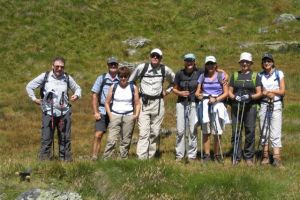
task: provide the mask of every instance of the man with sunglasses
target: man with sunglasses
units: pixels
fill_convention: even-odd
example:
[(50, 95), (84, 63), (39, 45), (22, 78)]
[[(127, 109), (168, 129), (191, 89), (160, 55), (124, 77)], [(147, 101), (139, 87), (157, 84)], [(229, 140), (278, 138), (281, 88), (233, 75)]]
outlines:
[[(71, 89), (74, 94), (69, 99), (74, 102), (81, 97), (81, 89), (80, 87), (71, 76), (64, 71), (65, 65), (65, 59), (62, 57), (57, 57), (53, 59), (52, 70), (41, 74), (27, 84), (26, 89), (28, 95), (36, 104), (41, 105), (43, 113), (42, 118), (42, 123), (41, 146), (39, 158), (41, 160), (50, 160), (54, 155), (54, 132), (57, 127), (58, 132), (59, 152), (59, 159), (63, 161), (72, 161), (71, 150), (71, 107), (69, 103), (68, 90)], [(34, 91), (37, 87), (41, 88), (41, 98), (37, 98), (34, 93)], [(51, 146), (53, 145), (52, 157), (51, 154)]]
[[(169, 83), (173, 84), (175, 76), (174, 72), (168, 67), (162, 64), (161, 63), (163, 54), (160, 49), (155, 48), (151, 51), (150, 56), (150, 63), (145, 63), (138, 65), (130, 76), (129, 81), (133, 81), (140, 80), (140, 91), (141, 109), (138, 121), (139, 129), (139, 138), (137, 146), (137, 154), (139, 159), (145, 159), (152, 158), (155, 154), (157, 149), (157, 145), (159, 138), (161, 124), (163, 120), (165, 110), (164, 109), (164, 103), (163, 98), (167, 93), (163, 89), (163, 84), (165, 77)], [(171, 91), (171, 84), (167, 91)]]
[(101, 142), (103, 134), (106, 132), (109, 122), (109, 118), (106, 112), (105, 107), (105, 102), (109, 89), (112, 84), (117, 84), (119, 81), (118, 75), (117, 77), (119, 63), (117, 58), (113, 57), (109, 57), (107, 61), (108, 72), (98, 76), (91, 90), (92, 92), (92, 103), (94, 115), (96, 121), (95, 124), (95, 135), (93, 145), (92, 156), (92, 160), (95, 160), (94, 161), (98, 159), (98, 154), (101, 148)]

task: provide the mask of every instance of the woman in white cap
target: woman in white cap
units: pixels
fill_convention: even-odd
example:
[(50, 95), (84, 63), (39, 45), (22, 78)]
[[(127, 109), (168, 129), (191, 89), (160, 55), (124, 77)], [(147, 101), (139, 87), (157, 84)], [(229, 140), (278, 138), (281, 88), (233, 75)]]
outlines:
[(240, 71), (234, 72), (230, 79), (229, 88), (229, 97), (233, 100), (231, 105), (232, 129), (232, 136), (231, 141), (233, 148), (233, 165), (236, 165), (242, 158), (242, 128), (245, 127), (245, 140), (243, 152), (243, 156), (248, 166), (253, 166), (253, 159), (255, 152), (255, 131), (257, 111), (256, 101), (261, 97), (261, 81), (260, 77), (256, 73), (252, 71), (251, 67), (253, 63), (251, 54), (247, 52), (241, 53), (239, 62), (240, 66)]
[(224, 125), (229, 122), (229, 119), (226, 107), (224, 105), (223, 101), (227, 98), (228, 94), (228, 84), (224, 84), (226, 77), (226, 73), (223, 71), (218, 71), (218, 68), (216, 58), (213, 56), (207, 56), (205, 59), (205, 72), (199, 77), (198, 81), (197, 90), (195, 94), (196, 96), (201, 102), (199, 109), (199, 120), (202, 125), (202, 129), (204, 149), (204, 156), (201, 148), (201, 154), (203, 161), (208, 161), (211, 159), (210, 152), (210, 135), (213, 134), (214, 136), (214, 159), (219, 162), (223, 162), (223, 158), (222, 153), (221, 144), (220, 140), (225, 126)]
[(280, 149), (282, 146), (281, 139), (282, 119), (282, 115), (283, 97), (285, 94), (285, 86), (284, 75), (282, 71), (275, 68), (273, 56), (269, 53), (265, 53), (262, 57), (262, 65), (263, 71), (260, 73), (263, 91), (263, 98), (261, 102), (261, 108), (259, 113), (261, 129), (261, 138), (260, 140), (263, 147), (263, 158), (261, 164), (265, 165), (270, 163), (269, 154), (269, 147), (268, 142), (270, 141), (271, 146), (273, 149), (273, 166), (283, 168), (280, 155)]
[(196, 106), (199, 100), (195, 96), (197, 85), (197, 81), (202, 71), (198, 69), (195, 63), (196, 57), (193, 53), (189, 53), (184, 56), (184, 68), (177, 72), (175, 76), (173, 92), (178, 96), (176, 107), (177, 128), (176, 143), (176, 161), (181, 161), (185, 157), (191, 161), (196, 159), (197, 153), (197, 130), (195, 118), (196, 114)]

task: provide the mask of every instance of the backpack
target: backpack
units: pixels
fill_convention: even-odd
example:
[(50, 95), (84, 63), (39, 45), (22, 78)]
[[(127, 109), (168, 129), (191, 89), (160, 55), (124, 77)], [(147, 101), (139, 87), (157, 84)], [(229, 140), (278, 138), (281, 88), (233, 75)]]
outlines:
[[(276, 76), (275, 80), (277, 80), (278, 84), (279, 88), (280, 87), (280, 83), (279, 70), (275, 69), (275, 78)], [(284, 106), (284, 97), (282, 96), (280, 96), (280, 101), (282, 102), (282, 106)], [(261, 76), (262, 76), (264, 72), (262, 72), (258, 74), (260, 75)]]
[[(221, 86), (222, 84), (223, 86), (222, 72), (219, 72), (218, 70), (217, 79)], [(201, 86), (201, 88), (204, 82), (204, 78), (205, 80), (204, 74), (202, 73), (199, 78), (201, 81), (200, 80)]]
[[(254, 87), (256, 84), (256, 82), (257, 72), (252, 72), (251, 80), (252, 80)], [(235, 71), (233, 75), (233, 82), (237, 81), (238, 77), (238, 71)]]
[[(114, 84), (112, 91), (112, 95), (110, 107), (112, 111), (112, 103), (114, 99), (115, 92), (117, 88), (117, 86), (120, 84)], [(132, 103), (131, 101), (133, 108), (134, 106), (134, 85), (131, 81), (129, 84), (131, 90), (132, 96)], [(126, 113), (119, 113), (115, 111), (114, 111), (115, 113), (122, 114), (128, 114)], [(128, 113), (132, 112), (133, 111), (128, 111)]]
[(104, 86), (106, 85), (110, 86), (114, 83), (107, 83), (108, 78), (105, 78), (105, 77), (107, 73), (105, 73), (101, 75), (102, 77), (102, 81), (99, 92), (99, 96), (98, 100), (99, 106), (104, 106), (104, 103), (101, 103), (101, 97), (103, 90)]
[[(45, 74), (43, 81), (40, 87), (40, 96), (42, 100), (44, 97), (44, 91), (46, 82), (48, 82), (48, 78), (50, 71), (46, 71)], [(70, 88), (69, 79), (69, 74), (65, 72), (64, 73), (66, 76), (67, 88)]]
[[(148, 70), (149, 66), (149, 63), (146, 63), (144, 66), (144, 67), (140, 75), (140, 82), (142, 81), (143, 77), (155, 77), (153, 76), (145, 76), (145, 74)], [(161, 67), (162, 79), (162, 85), (163, 85), (165, 77), (165, 65), (161, 64), (160, 67)]]

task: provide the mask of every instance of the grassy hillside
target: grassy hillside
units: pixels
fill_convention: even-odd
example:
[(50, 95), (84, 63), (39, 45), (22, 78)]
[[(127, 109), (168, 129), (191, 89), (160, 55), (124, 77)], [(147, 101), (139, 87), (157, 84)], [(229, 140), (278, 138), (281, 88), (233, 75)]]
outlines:
[[(300, 195), (299, 153), (300, 87), (299, 65), (300, 61), (299, 47), (282, 51), (271, 51), (275, 57), (276, 65), (286, 73), (287, 94), (285, 100), (284, 118), (283, 157), (286, 170), (282, 171), (271, 167), (263, 168), (259, 165), (251, 169), (243, 165), (233, 168), (228, 157), (224, 167), (213, 163), (207, 166), (201, 166), (199, 162), (187, 165), (175, 163), (174, 158), (175, 135), (162, 139), (161, 148), (163, 152), (161, 159), (141, 162), (135, 159), (136, 144), (131, 146), (131, 159), (127, 161), (90, 162), (87, 158), (90, 153), (94, 129), (94, 122), (91, 105), (90, 89), (97, 75), (106, 70), (106, 57), (116, 55), (121, 61), (140, 62), (148, 60), (149, 51), (155, 47), (162, 48), (164, 55), (163, 61), (175, 71), (181, 68), (183, 55), (190, 51), (197, 55), (199, 66), (203, 63), (205, 55), (216, 55), (220, 67), (231, 73), (239, 68), (237, 62), (242, 51), (252, 52), (254, 59), (254, 70), (260, 70), (260, 59), (263, 52), (269, 49), (263, 45), (241, 48), (240, 44), (248, 42), (283, 41), (300, 41), (300, 21), (281, 24), (272, 23), (281, 13), (290, 13), (300, 17), (300, 2), (296, 0), (259, 0), (245, 1), (223, 0), (201, 1), (185, 0), (181, 1), (171, 0), (159, 1), (79, 0), (31, 1), (9, 0), (0, 0), (0, 55), (1, 59), (0, 70), (0, 161), (0, 199), (14, 199), (23, 191), (36, 187), (76, 191), (80, 193), (84, 199), (259, 199), (297, 199)], [(50, 68), (52, 58), (57, 55), (63, 55), (67, 60), (66, 69), (83, 88), (83, 99), (73, 104), (74, 111), (73, 120), (73, 150), (75, 162), (69, 164), (54, 162), (39, 163), (36, 158), (40, 143), (40, 109), (29, 100), (25, 92), (25, 85), (34, 77)], [(142, 36), (151, 40), (150, 44), (140, 48), (135, 55), (131, 56), (125, 51), (130, 48), (121, 42), (127, 39)], [(174, 116), (176, 96), (172, 95), (167, 97), (165, 127), (175, 127), (176, 122)], [(33, 168), (33, 178), (31, 183), (19, 183), (14, 172), (28, 167)], [(229, 139), (231, 129), (228, 125), (222, 148), (226, 151), (230, 148)], [(259, 28), (267, 28), (268, 33), (259, 33)], [(134, 140), (139, 132), (135, 128)]]

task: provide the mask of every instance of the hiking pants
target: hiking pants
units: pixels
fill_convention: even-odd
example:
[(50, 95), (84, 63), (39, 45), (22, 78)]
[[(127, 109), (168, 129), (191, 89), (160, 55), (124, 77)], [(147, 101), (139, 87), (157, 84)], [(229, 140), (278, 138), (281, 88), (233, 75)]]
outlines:
[(128, 158), (128, 154), (131, 142), (135, 121), (133, 118), (133, 115), (127, 115), (121, 116), (112, 114), (112, 119), (111, 119), (108, 127), (109, 131), (107, 141), (107, 143), (104, 151), (103, 158), (106, 159), (112, 156), (113, 152), (114, 152), (115, 146), (118, 140), (119, 137), (120, 139), (120, 147), (119, 145), (120, 151), (120, 157), (125, 159)]
[[(270, 127), (268, 123), (267, 108), (267, 104), (261, 104), (261, 107), (259, 112), (260, 122), (260, 128), (263, 132), (263, 136), (261, 142), (262, 145), (268, 144), (268, 137), (270, 140), (272, 148), (281, 148), (282, 146), (281, 140), (282, 120), (282, 109), (281, 105), (276, 107), (275, 106), (271, 116), (270, 123)], [(267, 129), (270, 128), (270, 130)]]
[[(246, 103), (244, 110), (243, 119), (240, 119), (242, 114), (242, 106), (243, 104), (241, 102), (240, 106), (240, 110), (238, 122), (238, 128), (239, 130), (240, 122), (242, 123), (241, 133), (239, 135), (239, 141), (237, 155), (237, 160), (241, 160), (242, 158), (242, 131), (244, 127), (245, 129), (245, 140), (243, 154), (244, 152), (244, 157), (247, 161), (247, 159), (252, 159), (254, 155), (255, 151), (255, 137), (256, 117), (257, 113), (256, 108), (256, 106), (248, 106)], [(232, 106), (231, 116), (232, 118), (232, 135), (231, 139), (232, 147), (234, 147), (236, 125), (237, 121), (237, 106)]]
[[(139, 128), (139, 139), (137, 145), (137, 154), (139, 159), (144, 159), (151, 158), (155, 155), (159, 138), (158, 138), (160, 133), (161, 123), (162, 123), (165, 111), (164, 107), (164, 103), (163, 99), (157, 99), (153, 100), (149, 100), (147, 105), (143, 104), (142, 100), (140, 100), (141, 102), (142, 107), (140, 113), (138, 122)], [(159, 109), (160, 106), (160, 111)]]
[(40, 154), (39, 156), (40, 160), (47, 160), (52, 158), (51, 152), (52, 150), (52, 143), (54, 146), (54, 132), (56, 128), (58, 134), (59, 158), (59, 159), (65, 161), (72, 161), (71, 148), (71, 108), (66, 114), (61, 117), (53, 117), (53, 128), (52, 125), (52, 118), (51, 116), (46, 114), (47, 113), (43, 113), (42, 118), (41, 139), (41, 145)]
[(190, 103), (187, 105), (188, 113), (188, 127), (185, 127), (185, 109), (184, 102), (181, 102), (176, 104), (176, 110), (177, 126), (176, 147), (175, 146), (176, 152), (176, 158), (179, 159), (183, 158), (185, 154), (185, 138), (186, 130), (188, 133), (188, 141), (187, 154), (188, 158), (193, 159), (195, 159), (197, 155), (197, 126), (195, 123), (196, 117), (195, 119), (196, 113), (196, 106), (195, 102)]

